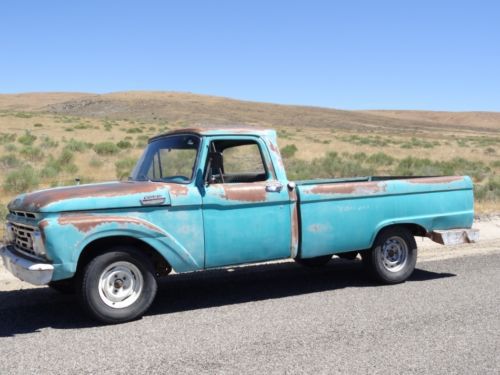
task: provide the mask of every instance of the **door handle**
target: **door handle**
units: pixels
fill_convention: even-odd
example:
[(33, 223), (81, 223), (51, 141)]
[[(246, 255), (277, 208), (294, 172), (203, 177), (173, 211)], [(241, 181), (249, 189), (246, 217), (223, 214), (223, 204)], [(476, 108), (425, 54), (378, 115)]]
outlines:
[(278, 193), (282, 191), (283, 185), (278, 183), (279, 184), (272, 184), (266, 185), (266, 192), (276, 192)]

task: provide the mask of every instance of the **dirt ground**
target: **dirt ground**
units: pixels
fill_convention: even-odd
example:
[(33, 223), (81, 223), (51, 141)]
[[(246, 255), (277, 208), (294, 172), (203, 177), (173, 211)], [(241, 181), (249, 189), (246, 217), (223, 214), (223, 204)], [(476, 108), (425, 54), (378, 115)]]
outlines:
[[(475, 219), (474, 228), (480, 229), (480, 239), (478, 243), (452, 246), (443, 246), (433, 242), (426, 238), (421, 238), (417, 237), (417, 245), (419, 249), (419, 255), (418, 262), (426, 262), (438, 260), (482, 254), (486, 255), (490, 253), (500, 253), (500, 214), (484, 216)], [(5, 270), (3, 264), (0, 264), (0, 291), (27, 289), (34, 288), (35, 286), (21, 281), (12, 276), (9, 272)]]

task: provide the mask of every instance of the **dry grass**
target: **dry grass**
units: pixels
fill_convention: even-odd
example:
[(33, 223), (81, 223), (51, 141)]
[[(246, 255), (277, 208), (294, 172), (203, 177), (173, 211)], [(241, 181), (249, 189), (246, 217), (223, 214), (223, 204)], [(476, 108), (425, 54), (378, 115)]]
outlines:
[[(382, 152), (398, 160), (411, 156), (430, 159), (434, 161), (446, 161), (458, 157), (488, 165), (491, 176), (500, 174), (500, 113), (459, 113), (404, 111), (343, 111), (330, 109), (238, 101), (224, 98), (180, 93), (133, 92), (96, 95), (77, 93), (67, 93), (0, 95), (0, 133), (22, 135), (27, 130), (37, 137), (34, 146), (40, 146), (40, 140), (45, 136), (58, 143), (57, 147), (43, 149), (45, 159), (29, 162), (40, 172), (49, 156), (58, 157), (70, 139), (93, 143), (108, 141), (116, 143), (125, 139), (136, 145), (138, 137), (151, 136), (167, 130), (195, 125), (244, 124), (252, 126), (277, 128), (279, 135), (280, 147), (293, 144), (297, 146), (296, 158), (307, 160), (317, 159), (332, 151), (351, 154), (363, 152), (368, 155)], [(142, 150), (142, 146), (120, 151), (117, 155), (101, 157), (91, 149), (74, 153), (78, 173), (62, 173), (55, 179), (42, 179), (40, 187), (71, 182), (76, 176), (85, 181), (100, 181), (116, 179), (115, 162), (126, 157), (138, 157)], [(9, 144), (0, 145), (0, 157), (13, 154), (20, 158), (21, 144), (15, 140), (16, 151), (9, 151)], [(478, 203), (477, 210), (485, 212), (500, 211), (499, 202)], [(4, 204), (12, 198), (12, 194), (4, 192), (0, 201)], [(0, 184), (4, 182), (8, 169), (3, 168)]]

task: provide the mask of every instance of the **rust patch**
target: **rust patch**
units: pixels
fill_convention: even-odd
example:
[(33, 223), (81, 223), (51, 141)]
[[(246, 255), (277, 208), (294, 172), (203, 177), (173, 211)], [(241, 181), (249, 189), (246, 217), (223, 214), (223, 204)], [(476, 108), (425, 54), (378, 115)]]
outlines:
[(140, 193), (148, 193), (153, 192), (159, 189), (164, 185), (160, 183), (146, 182), (115, 182), (111, 183), (90, 185), (82, 185), (44, 190), (27, 194), (22, 203), (22, 208), (29, 210), (38, 209), (51, 203), (67, 199), (77, 198), (100, 197), (112, 197)]
[(463, 176), (443, 176), (441, 177), (436, 177), (414, 178), (409, 178), (404, 181), (406, 181), (410, 183), (417, 184), (443, 184), (463, 180)]
[(387, 191), (385, 183), (375, 182), (362, 182), (340, 183), (320, 184), (313, 187), (310, 191), (313, 194), (327, 195), (338, 194), (364, 195), (368, 195)]
[(86, 214), (69, 214), (67, 215), (61, 215), (58, 219), (58, 223), (63, 226), (66, 225), (71, 225), (78, 229), (81, 233), (86, 233), (100, 225), (108, 223), (116, 223), (121, 226), (124, 226), (128, 224), (134, 224), (142, 226), (156, 232), (163, 234), (161, 230), (155, 226), (144, 221), (129, 217), (113, 216), (101, 216)]
[(44, 242), (46, 241), (45, 230), (49, 224), (50, 223), (46, 220), (42, 220), (39, 224), (40, 231), (42, 239)]
[(283, 161), (278, 147), (270, 140), (267, 140), (266, 144), (267, 143), (270, 153), (275, 155), (279, 165), (279, 167), (283, 169), (284, 167)]
[(292, 204), (291, 230), (291, 249), (293, 253), (298, 249), (299, 239), (299, 219), (297, 201), (297, 196), (296, 189), (290, 189), (289, 192), (289, 197)]
[(274, 143), (269, 140), (268, 141), (268, 146), (271, 151), (278, 155), (279, 155), (279, 150)]
[(266, 201), (267, 196), (266, 187), (266, 183), (253, 183), (249, 184), (233, 184), (235, 185), (224, 184), (222, 187), (222, 197), (228, 200), (233, 201), (256, 202), (262, 202)]
[(168, 184), (169, 190), (171, 194), (177, 197), (180, 196), (184, 196), (188, 195), (189, 189), (186, 185), (176, 184)]

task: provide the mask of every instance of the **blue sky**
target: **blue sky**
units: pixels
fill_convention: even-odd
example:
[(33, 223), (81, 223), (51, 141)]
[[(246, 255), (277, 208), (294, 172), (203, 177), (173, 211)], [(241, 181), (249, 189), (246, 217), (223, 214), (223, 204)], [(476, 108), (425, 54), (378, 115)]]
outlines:
[(350, 109), (382, 108), (387, 109), (480, 110), (500, 111), (500, 1), (403, 1), (313, 1), (236, 1), (180, 1), (49, 1), (6, 1), (0, 3), (0, 92), (61, 91), (106, 92), (129, 90), (154, 90), (181, 91), (224, 96), (250, 100), (291, 104), (301, 104)]

